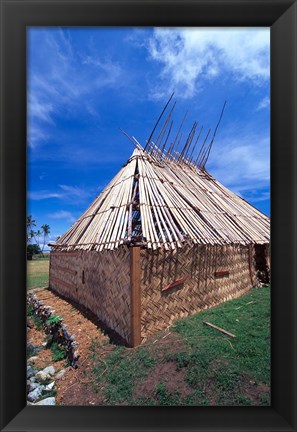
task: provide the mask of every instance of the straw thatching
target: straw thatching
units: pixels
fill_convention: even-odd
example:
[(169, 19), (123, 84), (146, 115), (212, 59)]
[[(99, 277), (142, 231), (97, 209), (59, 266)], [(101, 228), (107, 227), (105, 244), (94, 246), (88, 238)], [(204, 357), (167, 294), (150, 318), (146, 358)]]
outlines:
[(101, 251), (105, 249), (112, 250), (135, 240), (151, 249), (163, 247), (167, 250), (182, 246), (184, 242), (196, 244), (264, 244), (269, 242), (270, 223), (268, 218), (235, 194), (227, 189), (210, 175), (206, 170), (200, 170), (196, 167), (171, 160), (163, 164), (158, 163), (148, 154), (142, 150), (136, 149), (127, 163), (70, 229), (58, 240), (54, 247), (64, 251), (79, 250), (92, 250)]
[[(128, 138), (135, 144), (136, 148), (128, 161), (103, 191), (65, 234), (52, 246), (50, 270), (50, 286), (57, 291), (81, 303), (90, 309), (110, 328), (114, 330), (133, 346), (142, 342), (148, 335), (169, 325), (175, 320), (241, 295), (262, 280), (267, 283), (269, 276), (269, 248), (270, 222), (268, 218), (244, 200), (226, 188), (208, 173), (205, 166), (216, 132), (216, 128), (211, 141), (206, 146), (209, 130), (197, 156), (194, 151), (201, 134), (202, 128), (194, 141), (197, 126), (195, 122), (181, 151), (176, 150), (181, 137), (179, 131), (174, 141), (166, 147), (172, 124), (169, 127), (170, 113), (154, 143), (151, 136), (144, 148), (133, 138)], [(165, 132), (170, 127), (165, 141)]]

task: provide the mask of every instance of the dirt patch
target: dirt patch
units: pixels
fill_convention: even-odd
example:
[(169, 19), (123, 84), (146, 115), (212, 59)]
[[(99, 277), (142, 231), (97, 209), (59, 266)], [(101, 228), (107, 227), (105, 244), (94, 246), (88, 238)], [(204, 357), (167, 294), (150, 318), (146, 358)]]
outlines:
[(43, 331), (37, 329), (32, 319), (28, 318), (27, 321), (27, 330), (28, 328), (27, 335), (27, 341), (28, 343), (32, 343), (36, 346), (41, 346), (45, 339), (45, 336)]
[(144, 396), (152, 399), (155, 396), (156, 386), (161, 383), (165, 385), (166, 389), (169, 393), (173, 394), (178, 391), (182, 398), (190, 395), (194, 392), (188, 385), (185, 380), (186, 376), (186, 368), (178, 369), (175, 363), (170, 361), (165, 363), (159, 363), (144, 381), (137, 383), (134, 389), (133, 394), (133, 398), (136, 399)]
[(82, 365), (82, 366), (79, 370), (77, 369), (69, 368), (63, 378), (59, 382), (58, 387), (57, 400), (58, 404), (67, 405), (85, 406), (90, 405), (104, 405), (103, 388), (96, 389), (91, 371), (92, 367), (91, 363)]
[(257, 383), (253, 381), (249, 380), (246, 384), (244, 388), (244, 395), (250, 399), (252, 405), (263, 405), (263, 401), (261, 399), (262, 396), (266, 395), (267, 399), (268, 398), (267, 402), (269, 405), (270, 401), (270, 386), (264, 383)]
[[(65, 360), (53, 363), (51, 349), (41, 349), (37, 355), (38, 359), (35, 366), (41, 369), (51, 364), (58, 370), (63, 368), (66, 372), (62, 379), (56, 382), (56, 400), (58, 404), (69, 405), (103, 405), (102, 397), (97, 394), (91, 378), (91, 370), (92, 346), (95, 342), (97, 351), (100, 350), (100, 357), (104, 358), (113, 349), (113, 345), (108, 345), (109, 339), (98, 326), (98, 324), (91, 321), (89, 315), (87, 318), (82, 311), (76, 308), (70, 303), (48, 289), (33, 290), (35, 296), (45, 305), (53, 307), (52, 313), (61, 316), (70, 333), (75, 335), (75, 339), (78, 345), (79, 358), (77, 364), (79, 368), (65, 367)], [(28, 332), (28, 341), (30, 341), (36, 346), (40, 347), (45, 340), (45, 334), (29, 324), (31, 327)]]
[(215, 390), (215, 386), (213, 380), (214, 379), (206, 379), (205, 383), (203, 387), (203, 392), (208, 402), (208, 405), (211, 406), (217, 406), (217, 395)]
[(70, 405), (81, 406), (88, 406), (92, 405), (97, 406), (104, 405), (104, 400), (102, 396), (94, 392), (90, 387), (85, 384), (78, 383), (74, 389), (69, 388), (63, 397), (63, 405), (70, 406)]

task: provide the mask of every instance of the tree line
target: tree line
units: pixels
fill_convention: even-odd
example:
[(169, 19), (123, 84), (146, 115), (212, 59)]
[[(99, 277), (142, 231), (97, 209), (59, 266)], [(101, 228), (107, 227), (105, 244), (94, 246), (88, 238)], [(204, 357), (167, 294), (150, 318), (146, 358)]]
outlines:
[(43, 255), (44, 248), (48, 237), (50, 233), (50, 225), (46, 224), (41, 225), (40, 229), (35, 230), (36, 222), (30, 214), (27, 218), (27, 258), (32, 259), (33, 254), (39, 254)]

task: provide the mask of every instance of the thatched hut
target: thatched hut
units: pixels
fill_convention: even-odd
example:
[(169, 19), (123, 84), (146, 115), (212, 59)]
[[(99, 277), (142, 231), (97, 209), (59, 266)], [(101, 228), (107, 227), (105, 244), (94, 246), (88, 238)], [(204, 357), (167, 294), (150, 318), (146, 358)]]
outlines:
[(166, 153), (163, 147), (151, 143), (144, 148), (133, 138), (136, 148), (129, 160), (103, 191), (73, 225), (52, 247), (50, 258), (50, 288), (88, 308), (109, 328), (116, 332), (131, 346), (138, 345), (154, 332), (166, 328), (176, 320), (242, 295), (260, 282), (268, 282), (270, 269), (269, 252), (270, 222), (268, 218), (244, 200), (226, 188), (210, 175), (205, 168), (206, 155), (210, 148), (206, 146), (194, 163), (188, 140), (181, 153), (176, 153), (172, 145)]
[(224, 187), (206, 171), (173, 160), (163, 165), (146, 152), (136, 149), (126, 164), (71, 228), (53, 245), (50, 257), (50, 288), (84, 305), (97, 315), (99, 319), (125, 339), (132, 346), (137, 345), (151, 333), (166, 327), (176, 319), (184, 317), (245, 293), (261, 279), (267, 281), (269, 274), (269, 219), (242, 199)]

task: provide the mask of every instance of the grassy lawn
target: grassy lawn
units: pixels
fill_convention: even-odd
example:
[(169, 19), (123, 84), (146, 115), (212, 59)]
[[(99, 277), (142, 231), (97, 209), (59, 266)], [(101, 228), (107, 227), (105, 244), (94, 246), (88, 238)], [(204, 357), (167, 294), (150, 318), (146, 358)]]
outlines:
[(49, 261), (48, 256), (44, 258), (36, 258), (31, 261), (27, 261), (27, 289), (29, 290), (35, 288), (44, 287), (48, 286), (49, 280)]
[[(93, 344), (93, 355), (94, 367), (92, 371), (94, 379), (93, 387), (96, 392), (104, 392), (105, 404), (110, 405), (222, 405), (226, 406), (251, 405), (270, 405), (270, 287), (254, 289), (242, 298), (229, 301), (213, 309), (205, 311), (177, 322), (170, 330), (171, 334), (165, 339), (163, 332), (159, 337), (158, 342), (153, 342), (156, 338), (142, 346), (133, 350), (117, 346), (103, 362), (96, 350), (96, 340)], [(204, 324), (203, 321), (208, 321), (236, 335), (236, 338), (232, 338)]]

